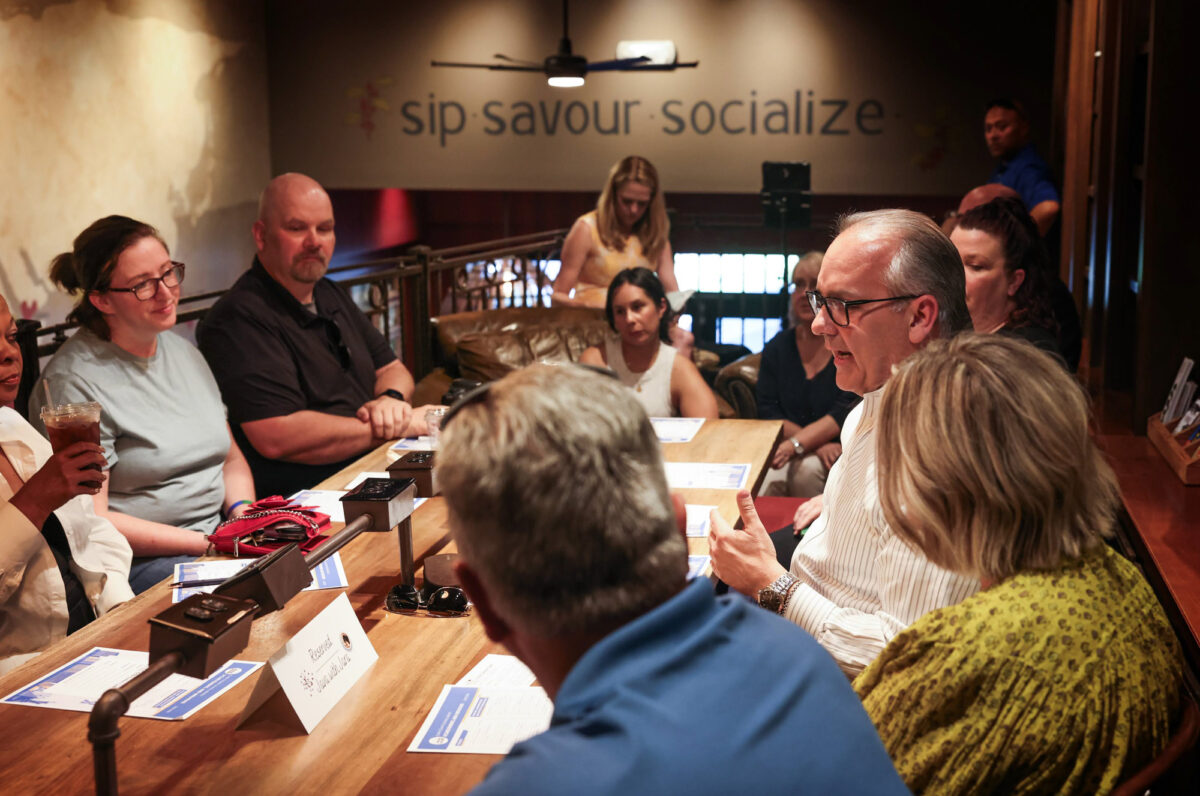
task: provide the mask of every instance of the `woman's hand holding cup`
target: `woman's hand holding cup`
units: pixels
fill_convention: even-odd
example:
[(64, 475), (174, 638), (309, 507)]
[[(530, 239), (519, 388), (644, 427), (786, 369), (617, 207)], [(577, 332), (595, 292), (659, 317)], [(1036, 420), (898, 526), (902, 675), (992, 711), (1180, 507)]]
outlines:
[(41, 528), (50, 513), (78, 495), (94, 495), (98, 493), (107, 474), (102, 470), (106, 463), (103, 449), (93, 442), (76, 442), (51, 456), (46, 462), (14, 495), (11, 501), (36, 527)]

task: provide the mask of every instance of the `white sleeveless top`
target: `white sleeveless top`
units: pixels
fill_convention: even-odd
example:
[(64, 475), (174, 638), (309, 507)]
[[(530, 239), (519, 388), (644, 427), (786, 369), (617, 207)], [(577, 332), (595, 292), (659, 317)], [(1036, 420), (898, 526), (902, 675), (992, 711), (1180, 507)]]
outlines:
[(634, 373), (628, 367), (622, 355), (620, 337), (609, 337), (605, 343), (606, 354), (608, 365), (618, 376), (619, 380), (634, 391), (634, 395), (650, 417), (665, 417), (678, 416), (671, 403), (671, 376), (676, 349), (660, 341), (659, 349), (649, 369), (641, 373)]

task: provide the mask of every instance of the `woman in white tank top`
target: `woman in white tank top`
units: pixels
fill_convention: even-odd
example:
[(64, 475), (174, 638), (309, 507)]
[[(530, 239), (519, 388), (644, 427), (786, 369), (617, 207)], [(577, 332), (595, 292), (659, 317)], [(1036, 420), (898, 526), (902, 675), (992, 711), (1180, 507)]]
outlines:
[(717, 400), (690, 359), (676, 355), (676, 351), (664, 341), (668, 309), (663, 287), (657, 276), (645, 267), (621, 270), (613, 279), (607, 292), (606, 313), (610, 325), (617, 334), (600, 346), (589, 347), (579, 359), (583, 363), (610, 368), (626, 386), (632, 389), (649, 416), (717, 417)]

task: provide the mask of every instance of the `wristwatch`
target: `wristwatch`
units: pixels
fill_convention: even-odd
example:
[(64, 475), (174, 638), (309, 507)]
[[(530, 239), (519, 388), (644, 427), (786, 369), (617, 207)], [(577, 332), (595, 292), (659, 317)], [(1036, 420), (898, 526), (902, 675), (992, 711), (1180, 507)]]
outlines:
[(789, 573), (784, 573), (770, 585), (758, 591), (757, 601), (760, 606), (777, 614), (782, 613), (793, 587), (799, 581)]
[(794, 437), (790, 437), (789, 440), (793, 446), (795, 451), (795, 456), (801, 456), (804, 454), (805, 450), (804, 446)]
[(395, 399), (402, 402), (407, 402), (405, 396), (400, 391), (388, 388), (382, 391), (376, 398), (387, 397)]

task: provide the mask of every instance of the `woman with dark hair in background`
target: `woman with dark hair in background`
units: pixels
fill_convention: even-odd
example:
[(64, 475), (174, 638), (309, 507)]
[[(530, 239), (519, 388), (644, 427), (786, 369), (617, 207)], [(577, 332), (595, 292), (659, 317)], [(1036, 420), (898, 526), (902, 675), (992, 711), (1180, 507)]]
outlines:
[(759, 419), (782, 419), (784, 438), (774, 452), (771, 463), (772, 469), (787, 468), (786, 477), (766, 483), (764, 494), (810, 497), (823, 493), (829, 469), (841, 454), (840, 432), (847, 415), (859, 401), (858, 396), (837, 388), (835, 364), (823, 338), (813, 333), (811, 327), (815, 317), (805, 292), (815, 288), (823, 257), (822, 252), (810, 252), (799, 258), (789, 285), (788, 328), (779, 333), (763, 348), (756, 392)]
[[(189, 561), (207, 550), (205, 535), (212, 532), (223, 516), (238, 516), (255, 497), (250, 469), (231, 435), (217, 386), (200, 352), (173, 332), (185, 266), (171, 260), (163, 240), (152, 226), (123, 216), (110, 216), (94, 222), (75, 239), (73, 249), (53, 259), (50, 278), (79, 301), (68, 317), (83, 327), (53, 356), (42, 376), (57, 403), (96, 401), (101, 404), (101, 438), (111, 475), (95, 498), (97, 512), (111, 520), (134, 549), (129, 581), (137, 594), (172, 574), (174, 563)], [(35, 416), (45, 393), (39, 384), (31, 396), (31, 416)]]
[(957, 224), (950, 235), (964, 262), (967, 302), (975, 331), (982, 333), (999, 332), (1026, 340), (1039, 348), (1061, 357), (1056, 334), (1057, 328), (1051, 308), (1051, 289), (1048, 258), (1035, 223), (1018, 199), (1001, 197), (975, 207), (958, 217)]
[(609, 324), (618, 335), (601, 346), (586, 349), (579, 360), (583, 363), (610, 368), (630, 388), (650, 416), (718, 417), (716, 398), (693, 363), (665, 342), (670, 312), (661, 282), (654, 273), (643, 267), (619, 271), (608, 288), (605, 309)]

